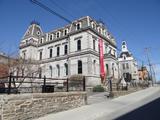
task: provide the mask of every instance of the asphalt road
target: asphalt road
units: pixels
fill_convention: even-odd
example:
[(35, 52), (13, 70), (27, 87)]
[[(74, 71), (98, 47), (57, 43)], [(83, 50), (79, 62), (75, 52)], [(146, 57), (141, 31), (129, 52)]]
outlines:
[(157, 99), (137, 109), (135, 109), (135, 110), (128, 113), (116, 119), (117, 120), (160, 120), (160, 98)]

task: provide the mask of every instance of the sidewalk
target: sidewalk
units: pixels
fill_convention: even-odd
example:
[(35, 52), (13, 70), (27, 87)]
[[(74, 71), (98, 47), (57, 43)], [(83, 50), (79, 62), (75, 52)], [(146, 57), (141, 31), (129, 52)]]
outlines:
[(92, 104), (84, 106), (70, 110), (62, 112), (51, 114), (50, 114), (35, 120), (108, 120), (113, 119), (137, 108), (154, 100), (160, 97), (160, 87), (151, 87), (149, 88), (123, 96), (110, 100), (94, 104)]

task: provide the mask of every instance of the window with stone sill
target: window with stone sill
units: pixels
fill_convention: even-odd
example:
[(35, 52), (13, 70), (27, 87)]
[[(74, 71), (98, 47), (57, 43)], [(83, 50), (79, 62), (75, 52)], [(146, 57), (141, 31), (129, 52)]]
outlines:
[(49, 54), (49, 58), (52, 58), (52, 53), (53, 51), (51, 47), (50, 49), (49, 52), (50, 50)]
[(82, 74), (82, 61), (80, 60), (78, 60), (78, 74)]
[(64, 48), (64, 54), (66, 55), (68, 52), (68, 45), (65, 45)]
[(81, 40), (77, 40), (77, 51), (80, 51), (81, 49)]
[(93, 40), (93, 50), (95, 50), (95, 42), (96, 42), (94, 38)]
[(61, 55), (60, 54), (60, 47), (58, 45), (57, 50), (57, 56)]

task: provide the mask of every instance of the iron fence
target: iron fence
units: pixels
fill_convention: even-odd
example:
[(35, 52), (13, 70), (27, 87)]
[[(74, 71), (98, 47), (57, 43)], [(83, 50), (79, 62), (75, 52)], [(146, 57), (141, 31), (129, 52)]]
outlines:
[(38, 77), (26, 76), (15, 76), (11, 74), (9, 76), (3, 77), (0, 78), (0, 94), (5, 93), (9, 94), (13, 93), (17, 94), (18, 93), (43, 93), (60, 92), (78, 91), (85, 91), (86, 89), (85, 77), (84, 75), (82, 80), (69, 80), (69, 78), (48, 78), (45, 76), (42, 78)]

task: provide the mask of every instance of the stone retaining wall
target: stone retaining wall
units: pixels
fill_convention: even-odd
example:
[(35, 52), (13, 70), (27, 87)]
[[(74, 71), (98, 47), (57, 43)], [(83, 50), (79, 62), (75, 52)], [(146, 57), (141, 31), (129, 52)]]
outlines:
[(8, 95), (0, 95), (0, 120), (26, 120), (36, 118), (47, 114), (66, 110), (74, 108), (79, 107), (86, 104), (86, 98), (87, 96), (85, 92), (66, 92), (62, 93), (40, 93), (26, 94)]

